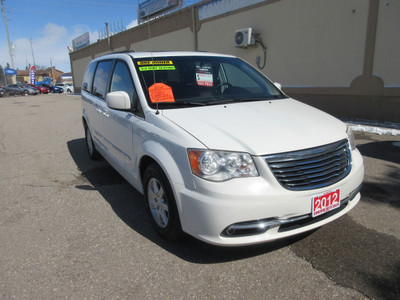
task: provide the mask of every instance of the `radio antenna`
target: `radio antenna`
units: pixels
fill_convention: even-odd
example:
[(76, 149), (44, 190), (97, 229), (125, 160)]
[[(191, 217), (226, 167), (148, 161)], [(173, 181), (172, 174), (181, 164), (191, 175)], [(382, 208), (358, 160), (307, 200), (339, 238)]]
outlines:
[[(150, 38), (151, 40), (151, 33), (150, 24), (150, 20), (147, 20), (148, 34), (148, 38), (149, 44), (151, 43)], [(152, 71), (153, 73), (153, 84), (156, 83), (156, 76), (154, 68)], [(157, 100), (156, 102), (156, 115), (160, 114), (159, 113), (159, 105)], [(151, 56), (151, 61), (154, 62), (153, 52), (151, 48), (150, 50)]]

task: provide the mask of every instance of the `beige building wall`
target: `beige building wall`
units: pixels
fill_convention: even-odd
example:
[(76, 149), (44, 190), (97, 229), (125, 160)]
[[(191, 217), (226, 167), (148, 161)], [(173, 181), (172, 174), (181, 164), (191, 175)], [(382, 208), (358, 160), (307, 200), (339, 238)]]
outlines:
[[(156, 50), (194, 50), (194, 35), (190, 28), (186, 28), (174, 31), (167, 34), (154, 37), (135, 43), (131, 43), (130, 49), (137, 51), (148, 51), (153, 49)], [(151, 25), (149, 29), (151, 34)]]
[(400, 1), (391, 1), (380, 1), (379, 5), (376, 38), (376, 44), (374, 56), (373, 74), (378, 77), (382, 78), (385, 87), (395, 87), (400, 88)]
[(251, 27), (259, 33), (267, 49), (267, 59), (264, 73), (284, 86), (298, 87), (349, 87), (355, 77), (362, 75), (363, 69), (363, 56), (359, 54), (364, 52), (367, 20), (368, 16), (368, 1), (358, 0), (333, 1), (329, 0), (286, 0), (264, 5), (222, 18), (202, 23), (199, 33), (199, 49), (233, 54), (241, 57), (256, 66), (256, 56), (263, 58), (262, 48), (259, 44), (256, 48), (250, 47), (246, 49), (234, 47), (234, 30)]
[(76, 60), (71, 59), (71, 68), (73, 76), (73, 80), (74, 88), (75, 91), (80, 91), (84, 73), (87, 65), (88, 65), (93, 58), (91, 56), (87, 56), (80, 59), (74, 59)]
[(264, 62), (264, 53), (260, 44), (246, 48), (238, 48), (234, 46), (234, 34), (236, 30), (251, 27), (257, 31), (263, 43), (267, 47), (265, 67), (260, 70), (274, 81), (281, 83), (285, 92), (293, 97), (341, 117), (373, 119), (400, 122), (400, 35), (397, 31), (400, 27), (400, 0), (270, 0), (201, 20), (198, 17), (200, 7), (212, 1), (205, 0), (200, 3), (156, 19), (71, 53), (70, 56), (75, 88), (79, 90), (86, 66), (91, 59), (110, 52), (128, 50), (140, 51), (159, 50), (198, 50), (232, 54), (242, 58), (257, 68), (257, 58), (262, 66)]

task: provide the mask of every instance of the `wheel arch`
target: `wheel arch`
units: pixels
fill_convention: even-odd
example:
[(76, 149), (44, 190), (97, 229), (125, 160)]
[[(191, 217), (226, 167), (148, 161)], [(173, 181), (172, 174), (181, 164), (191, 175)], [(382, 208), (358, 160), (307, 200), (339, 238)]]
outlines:
[[(143, 188), (143, 179), (147, 167), (153, 163), (156, 163), (162, 170), (166, 176), (170, 184), (173, 193), (177, 202), (178, 210), (180, 211), (181, 206), (179, 194), (179, 188), (189, 187), (193, 187), (194, 184), (191, 175), (187, 160), (186, 150), (184, 149), (176, 150), (178, 149), (169, 150), (160, 143), (153, 141), (144, 142), (143, 149), (145, 154), (141, 158), (139, 164), (139, 171), (141, 182)], [(171, 155), (171, 150), (175, 154)], [(179, 151), (182, 152), (180, 156)]]
[(153, 141), (145, 142), (143, 146), (144, 154), (140, 160), (139, 166), (140, 170), (141, 179), (143, 179), (144, 173), (147, 167), (153, 162), (158, 164), (161, 168), (171, 183), (183, 184), (184, 182), (180, 171), (174, 158), (168, 150), (159, 143)]
[(83, 115), (82, 118), (82, 123), (85, 129), (87, 126), (87, 122), (85, 117)]
[(82, 112), (82, 122), (85, 129), (89, 126), (88, 117), (87, 118), (87, 113), (86, 109), (83, 109)]

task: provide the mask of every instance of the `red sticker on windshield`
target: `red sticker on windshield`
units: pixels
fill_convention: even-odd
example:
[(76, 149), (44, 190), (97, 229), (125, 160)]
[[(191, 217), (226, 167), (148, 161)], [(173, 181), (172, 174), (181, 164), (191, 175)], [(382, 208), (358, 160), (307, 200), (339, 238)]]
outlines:
[(150, 101), (153, 103), (168, 102), (175, 102), (175, 100), (172, 89), (171, 87), (165, 84), (161, 83), (156, 83), (151, 86), (148, 89), (150, 97)]

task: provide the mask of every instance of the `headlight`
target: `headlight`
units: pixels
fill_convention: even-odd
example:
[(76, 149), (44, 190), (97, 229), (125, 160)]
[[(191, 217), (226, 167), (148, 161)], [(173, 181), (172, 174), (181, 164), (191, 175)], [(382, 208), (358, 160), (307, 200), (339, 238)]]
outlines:
[(188, 149), (188, 155), (192, 171), (192, 173), (199, 177), (212, 181), (225, 181), (233, 178), (258, 176), (258, 172), (251, 156), (247, 153), (228, 152), (222, 151), (200, 150)]
[(355, 150), (356, 148), (355, 137), (350, 127), (351, 126), (347, 126), (347, 131), (348, 139), (350, 144), (351, 150)]

